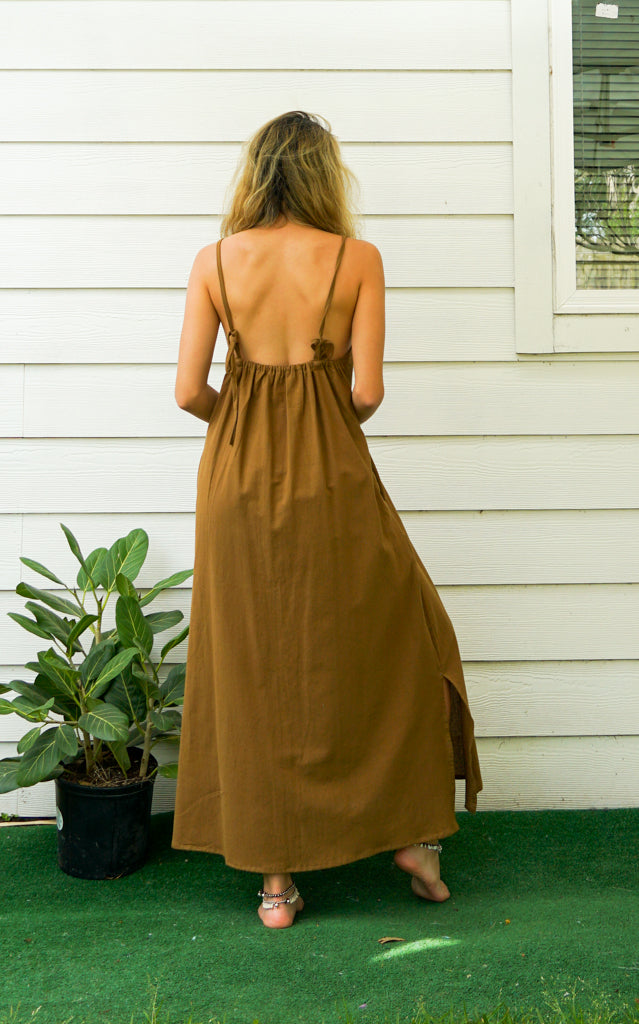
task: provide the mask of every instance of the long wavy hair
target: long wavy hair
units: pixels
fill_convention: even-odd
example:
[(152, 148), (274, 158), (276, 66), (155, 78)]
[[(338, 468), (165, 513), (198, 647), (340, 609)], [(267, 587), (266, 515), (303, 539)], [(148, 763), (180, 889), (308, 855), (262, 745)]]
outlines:
[(268, 227), (284, 214), (290, 219), (330, 233), (358, 237), (360, 214), (354, 210), (354, 194), (359, 198), (360, 188), (356, 176), (343, 162), (338, 141), (326, 119), (303, 111), (296, 110), (284, 113), (263, 125), (243, 144), (241, 157), (230, 185), (231, 199), (228, 211), (223, 217), (220, 228), (221, 237), (256, 227)]

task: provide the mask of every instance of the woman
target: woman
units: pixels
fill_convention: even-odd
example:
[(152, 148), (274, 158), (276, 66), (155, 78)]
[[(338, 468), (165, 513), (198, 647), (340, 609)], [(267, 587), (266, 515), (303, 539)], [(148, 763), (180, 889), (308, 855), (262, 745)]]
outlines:
[[(454, 810), (455, 778), (466, 778), (466, 808), (474, 812), (482, 783), (460, 657), (453, 626), (372, 461), (362, 426), (383, 399), (384, 273), (379, 249), (357, 237), (348, 197), (355, 179), (344, 165), (335, 135), (313, 115), (293, 110), (269, 121), (246, 144), (219, 242), (198, 251), (189, 279), (174, 396), (180, 407), (208, 423), (197, 479), (194, 571), (183, 719), (172, 846), (222, 854), (227, 865), (264, 875), (258, 914), (266, 927), (289, 927), (304, 904), (290, 872), (335, 866), (395, 848), (394, 863), (411, 875), (414, 894), (440, 902), (451, 894), (439, 875), (439, 838), (458, 831)], [(219, 393), (206, 383), (220, 322), (228, 339), (225, 374)]]

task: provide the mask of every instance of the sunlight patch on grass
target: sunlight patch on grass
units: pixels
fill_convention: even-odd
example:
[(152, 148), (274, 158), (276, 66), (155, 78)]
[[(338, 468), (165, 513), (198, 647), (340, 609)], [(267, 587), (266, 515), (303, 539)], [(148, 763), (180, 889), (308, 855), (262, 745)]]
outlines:
[(435, 938), (426, 938), (413, 941), (395, 944), (382, 952), (375, 955), (370, 958), (371, 963), (399, 958), (408, 954), (418, 953), (422, 951), (452, 946), (460, 943), (460, 939), (451, 939), (448, 935)]

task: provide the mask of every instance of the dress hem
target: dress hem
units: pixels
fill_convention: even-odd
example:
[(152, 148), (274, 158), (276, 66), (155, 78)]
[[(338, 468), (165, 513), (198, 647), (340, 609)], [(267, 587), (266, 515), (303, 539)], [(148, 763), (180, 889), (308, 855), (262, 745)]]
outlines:
[[(221, 849), (177, 843), (171, 843), (172, 849), (215, 854), (223, 857), (227, 866), (240, 870), (261, 874), (302, 872), (327, 869), (342, 866), (392, 850), (396, 850), (420, 842), (437, 842), (433, 838), (423, 839), (411, 839), (407, 842), (399, 842), (390, 844), (386, 842), (382, 845), (377, 845), (355, 855), (343, 856), (339, 859), (305, 866), (271, 867), (257, 867), (244, 864), (234, 863), (228, 860)], [(440, 829), (435, 828), (431, 831), (440, 839), (449, 837), (459, 831), (460, 827), (456, 822), (456, 827), (448, 832), (449, 826), (445, 826)]]

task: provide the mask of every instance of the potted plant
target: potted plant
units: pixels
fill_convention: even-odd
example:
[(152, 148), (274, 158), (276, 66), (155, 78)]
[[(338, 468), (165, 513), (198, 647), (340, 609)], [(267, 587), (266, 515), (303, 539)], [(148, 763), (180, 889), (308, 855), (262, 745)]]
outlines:
[[(181, 610), (148, 612), (142, 610), (163, 591), (191, 577), (193, 570), (184, 570), (158, 582), (144, 594), (133, 586), (147, 555), (149, 539), (144, 529), (134, 529), (107, 548), (98, 547), (85, 558), (70, 528), (59, 523), (79, 566), (75, 586), (68, 587), (56, 574), (37, 561), (21, 556), (23, 564), (65, 589), (71, 598), (20, 581), (15, 593), (28, 598), (25, 607), (34, 617), (8, 612), (22, 627), (51, 644), (25, 666), (36, 674), (33, 681), (14, 680), (0, 687), (0, 693), (17, 692), (13, 701), (0, 697), (0, 713), (17, 714), (33, 725), (18, 742), (17, 755), (0, 760), (0, 793), (55, 779), (59, 866), (70, 875), (86, 878), (119, 877), (139, 868), (146, 858), (153, 786), (157, 773), (175, 778), (178, 762), (159, 765), (151, 750), (158, 741), (179, 743), (186, 663), (174, 664), (162, 680), (159, 673), (170, 651), (188, 636), (188, 625), (163, 645), (158, 659), (153, 656), (154, 636), (184, 619)], [(110, 596), (117, 592), (114, 627), (106, 629), (103, 619)]]

